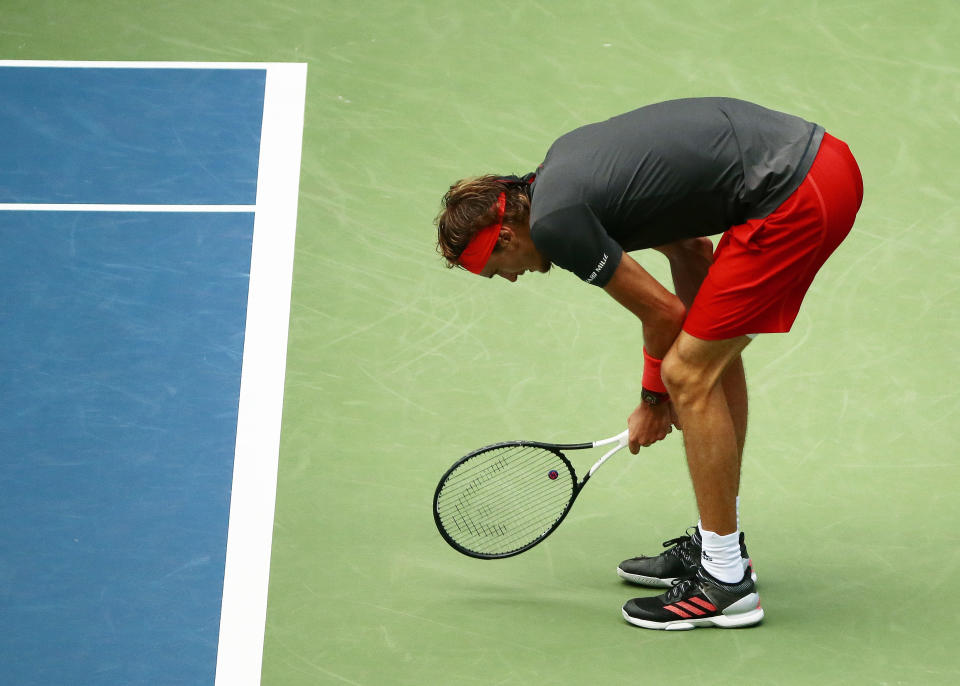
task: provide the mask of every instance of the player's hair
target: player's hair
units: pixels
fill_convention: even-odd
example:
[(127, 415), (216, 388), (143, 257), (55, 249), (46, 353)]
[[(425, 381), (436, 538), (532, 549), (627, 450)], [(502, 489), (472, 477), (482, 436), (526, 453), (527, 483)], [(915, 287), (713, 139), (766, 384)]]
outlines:
[(447, 267), (458, 267), (458, 260), (472, 238), (481, 229), (497, 220), (497, 200), (501, 192), (505, 193), (506, 201), (503, 223), (509, 225), (524, 225), (529, 221), (530, 199), (527, 178), (486, 175), (462, 179), (452, 185), (442, 199), (442, 208), (435, 220), (438, 232), (437, 251), (445, 258)]

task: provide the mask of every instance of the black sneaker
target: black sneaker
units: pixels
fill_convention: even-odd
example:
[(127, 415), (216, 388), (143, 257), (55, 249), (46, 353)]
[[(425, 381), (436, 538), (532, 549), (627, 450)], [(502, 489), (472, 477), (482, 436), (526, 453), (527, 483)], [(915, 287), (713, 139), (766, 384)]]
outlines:
[(693, 577), (679, 581), (668, 591), (660, 596), (631, 599), (622, 608), (623, 617), (627, 622), (644, 628), (664, 630), (687, 630), (699, 627), (710, 627), (731, 628), (752, 626), (762, 621), (764, 614), (754, 582), (746, 571), (740, 583), (728, 584), (718, 581), (701, 568)]
[[(693, 577), (700, 565), (701, 551), (701, 539), (699, 529), (695, 526), (688, 529), (684, 536), (665, 541), (662, 545), (668, 549), (654, 557), (641, 556), (622, 561), (616, 571), (620, 577), (632, 583), (652, 587), (669, 588), (676, 581)], [(744, 535), (741, 531), (740, 538), (741, 555), (743, 559), (744, 569), (749, 571), (753, 582), (758, 581), (746, 549)]]

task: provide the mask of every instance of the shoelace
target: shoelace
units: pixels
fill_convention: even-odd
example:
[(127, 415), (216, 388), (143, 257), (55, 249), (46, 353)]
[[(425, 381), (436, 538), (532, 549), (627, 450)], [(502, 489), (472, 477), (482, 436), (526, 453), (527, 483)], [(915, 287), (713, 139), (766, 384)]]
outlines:
[[(700, 554), (694, 542), (692, 532), (685, 535), (663, 542), (663, 547), (668, 548), (667, 554), (679, 556), (687, 566), (695, 566), (699, 565), (700, 559)], [(692, 531), (692, 527), (688, 531)]]
[(691, 591), (696, 581), (696, 577), (690, 577), (692, 578), (676, 579), (672, 582), (672, 587), (666, 593), (664, 597), (668, 603), (676, 601), (685, 596), (690, 591)]

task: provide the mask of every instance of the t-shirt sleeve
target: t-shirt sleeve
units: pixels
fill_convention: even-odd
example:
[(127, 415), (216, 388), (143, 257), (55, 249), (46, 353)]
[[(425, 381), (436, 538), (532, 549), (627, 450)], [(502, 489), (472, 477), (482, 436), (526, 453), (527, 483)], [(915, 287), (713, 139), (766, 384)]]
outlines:
[(558, 210), (537, 219), (531, 229), (531, 237), (538, 251), (556, 265), (572, 272), (585, 282), (601, 287), (607, 284), (621, 259), (623, 250), (620, 245), (611, 238), (595, 214), (588, 205), (580, 204)]

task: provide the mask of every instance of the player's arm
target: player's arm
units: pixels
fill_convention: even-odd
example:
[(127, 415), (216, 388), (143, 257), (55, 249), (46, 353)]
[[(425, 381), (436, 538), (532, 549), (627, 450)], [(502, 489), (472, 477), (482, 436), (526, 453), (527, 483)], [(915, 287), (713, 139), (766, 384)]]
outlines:
[[(638, 317), (642, 321), (644, 345), (650, 356), (662, 359), (680, 332), (685, 315), (686, 309), (680, 299), (665, 288), (635, 261), (628, 254), (624, 253), (616, 269), (604, 288), (612, 297)], [(665, 438), (677, 421), (670, 402), (653, 405), (642, 401), (628, 418), (629, 438), (629, 450), (636, 455), (641, 446), (648, 446)]]
[(642, 321), (644, 346), (650, 355), (658, 359), (662, 359), (679, 334), (686, 312), (686, 308), (680, 298), (670, 292), (644, 269), (629, 255), (629, 254), (624, 253), (616, 269), (604, 288), (610, 296), (638, 317)]
[[(596, 213), (587, 204), (574, 204), (541, 217), (531, 228), (531, 236), (538, 251), (559, 266), (573, 272), (584, 281), (604, 288), (610, 295), (642, 321), (644, 346), (651, 357), (662, 359), (680, 332), (686, 309), (680, 299), (665, 288), (624, 251), (607, 233)], [(628, 418), (631, 452), (636, 453), (641, 447), (663, 439), (676, 421), (668, 402), (658, 406), (642, 403)], [(638, 349), (641, 366), (643, 358)]]

